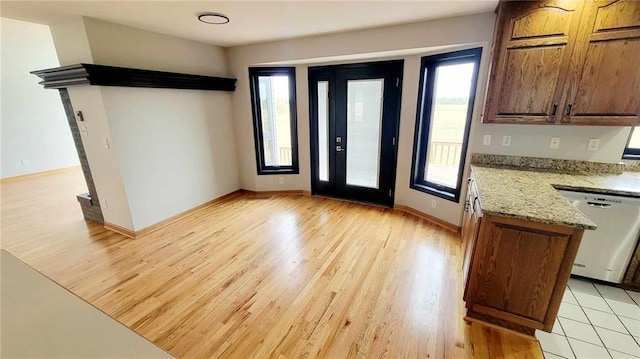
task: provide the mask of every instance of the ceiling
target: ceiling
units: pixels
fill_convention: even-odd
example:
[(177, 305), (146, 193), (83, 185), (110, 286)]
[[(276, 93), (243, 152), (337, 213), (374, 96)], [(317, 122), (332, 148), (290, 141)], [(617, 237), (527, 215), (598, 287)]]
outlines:
[[(431, 19), (491, 11), (495, 10), (498, 0), (431, 0), (409, 1), (131, 1), (8, 1), (2, 0), (0, 13), (3, 17), (50, 25), (64, 22), (78, 16), (85, 16), (156, 32), (227, 47), (260, 42), (353, 30)], [(197, 21), (196, 14), (207, 11), (223, 13), (230, 18), (230, 23), (223, 25), (208, 25)]]

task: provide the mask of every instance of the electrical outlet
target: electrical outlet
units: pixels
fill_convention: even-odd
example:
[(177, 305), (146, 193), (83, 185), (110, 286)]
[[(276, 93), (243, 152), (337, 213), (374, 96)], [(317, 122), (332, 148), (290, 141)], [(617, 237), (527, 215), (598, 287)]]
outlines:
[(431, 202), (431, 206), (432, 208), (436, 208), (437, 204), (437, 202), (434, 198)]
[(282, 176), (278, 178), (279, 184), (282, 185), (284, 184), (284, 176), (283, 178)]
[(553, 137), (551, 138), (550, 147), (552, 149), (558, 149), (560, 145), (560, 137)]
[(82, 135), (87, 136), (88, 134), (87, 130), (85, 126), (80, 126), (80, 130), (82, 134)]
[(21, 165), (23, 166), (27, 166), (29, 163), (27, 159), (22, 159), (21, 161)]
[(599, 143), (600, 139), (590, 139), (588, 145), (588, 150), (591, 151), (597, 151), (599, 147)]
[(511, 136), (503, 136), (502, 146), (510, 146), (511, 142)]
[(103, 206), (106, 210), (107, 209), (109, 208), (107, 200), (102, 199), (104, 200), (102, 200)]
[(487, 145), (485, 146), (491, 145), (491, 140), (492, 136), (490, 135), (484, 135), (483, 140), (483, 145)]

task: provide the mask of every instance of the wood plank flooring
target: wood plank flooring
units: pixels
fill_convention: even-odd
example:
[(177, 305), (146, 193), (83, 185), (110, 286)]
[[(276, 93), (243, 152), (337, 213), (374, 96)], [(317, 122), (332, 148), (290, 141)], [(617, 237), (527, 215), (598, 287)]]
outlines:
[(485, 325), (475, 321), (465, 323), (465, 349), (467, 353), (467, 358), (499, 358), (522, 359), (545, 359), (538, 342), (521, 334), (496, 328), (490, 325)]
[(328, 199), (303, 196), (265, 196), (244, 194), (213, 205), (165, 228), (138, 239), (130, 239), (83, 220), (75, 195), (84, 191), (82, 175), (78, 170), (2, 184), (2, 248), (178, 358), (256, 358), (341, 357), (388, 358), (411, 357), (464, 358), (461, 310), (460, 239), (451, 232), (403, 212)]

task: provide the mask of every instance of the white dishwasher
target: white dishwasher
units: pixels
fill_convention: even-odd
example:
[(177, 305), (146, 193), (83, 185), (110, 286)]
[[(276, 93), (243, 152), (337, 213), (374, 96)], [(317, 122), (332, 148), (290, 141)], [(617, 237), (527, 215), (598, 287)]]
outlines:
[(629, 197), (560, 190), (558, 191), (565, 197), (580, 211), (597, 224), (597, 230), (585, 230), (573, 267), (572, 274), (615, 283), (620, 283), (636, 246), (640, 233), (640, 198)]

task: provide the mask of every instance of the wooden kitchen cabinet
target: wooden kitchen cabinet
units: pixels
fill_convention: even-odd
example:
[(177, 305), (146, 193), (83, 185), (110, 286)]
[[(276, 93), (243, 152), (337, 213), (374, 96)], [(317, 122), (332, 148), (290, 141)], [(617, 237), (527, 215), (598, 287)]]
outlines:
[(498, 15), (494, 37), (492, 67), (483, 122), (488, 123), (549, 123), (554, 121), (557, 113), (562, 87), (566, 77), (573, 47), (575, 43), (583, 2), (568, 2), (506, 1), (499, 4)]
[(473, 181), (469, 186), (467, 199), (471, 198), (471, 203), (465, 211), (462, 230), (464, 257), (463, 269), (464, 299), (468, 317), (498, 325), (530, 335), (534, 335), (536, 329), (551, 331), (566, 287), (583, 232), (582, 229), (553, 225), (482, 213), (481, 206)]
[(626, 0), (600, 0), (593, 1), (502, 1), (499, 5), (494, 39), (492, 64), (483, 123), (565, 124), (590, 125), (612, 125), (625, 126), (640, 124), (640, 67), (637, 62), (640, 57), (640, 1)]
[(586, 1), (582, 19), (584, 25), (580, 25), (577, 43), (572, 56), (574, 63), (570, 67), (570, 71), (563, 92), (566, 96), (561, 105), (564, 110), (563, 122), (581, 125), (622, 125), (631, 126), (640, 123), (640, 1), (632, 0)]

